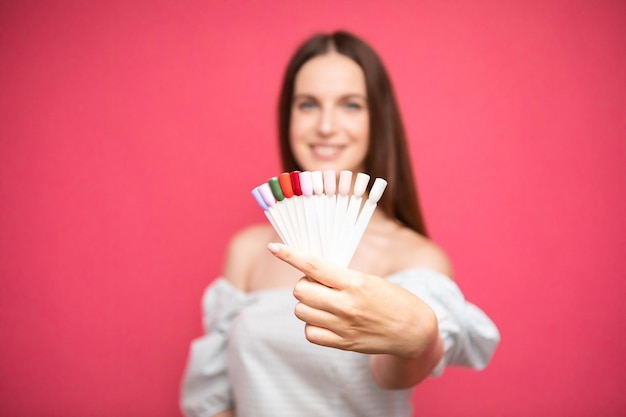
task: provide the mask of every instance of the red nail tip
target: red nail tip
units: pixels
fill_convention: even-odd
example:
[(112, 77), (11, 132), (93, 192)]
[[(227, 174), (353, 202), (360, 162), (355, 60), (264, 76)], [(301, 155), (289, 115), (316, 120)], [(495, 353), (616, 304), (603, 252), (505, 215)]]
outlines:
[(294, 195), (298, 196), (302, 196), (302, 192), (300, 183), (300, 179), (299, 175), (300, 171), (294, 171), (289, 173), (293, 190)]

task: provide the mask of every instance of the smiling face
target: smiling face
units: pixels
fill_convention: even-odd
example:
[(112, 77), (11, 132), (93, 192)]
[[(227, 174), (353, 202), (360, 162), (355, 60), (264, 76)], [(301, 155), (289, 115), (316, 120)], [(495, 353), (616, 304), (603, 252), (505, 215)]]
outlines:
[(334, 51), (327, 54), (316, 56), (305, 63), (300, 69), (295, 79), (290, 125), (290, 147), (299, 166), (304, 170), (350, 170), (354, 172), (361, 172), (369, 144), (369, 117), (365, 78), (362, 69), (351, 59)]

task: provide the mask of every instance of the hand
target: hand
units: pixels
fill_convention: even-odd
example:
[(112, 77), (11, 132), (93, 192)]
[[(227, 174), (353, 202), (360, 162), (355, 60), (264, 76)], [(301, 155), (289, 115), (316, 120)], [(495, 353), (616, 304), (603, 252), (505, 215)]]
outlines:
[(366, 353), (385, 353), (406, 358), (416, 358), (433, 344), (433, 338), (438, 338), (436, 317), (430, 308), (412, 293), (379, 277), (344, 268), (308, 255), (284, 245), (271, 243), (267, 247), (275, 256), (300, 270), (305, 276), (298, 281), (294, 288), (293, 294), (299, 302), (295, 308), (295, 315), (305, 322), (305, 336), (311, 342), (319, 345)]

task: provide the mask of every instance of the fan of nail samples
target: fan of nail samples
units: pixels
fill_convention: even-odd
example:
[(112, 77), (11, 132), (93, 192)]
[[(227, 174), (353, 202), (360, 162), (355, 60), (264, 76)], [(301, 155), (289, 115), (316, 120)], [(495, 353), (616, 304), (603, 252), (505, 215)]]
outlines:
[(383, 193), (388, 184), (383, 178), (376, 178), (367, 194), (370, 176), (364, 173), (357, 173), (354, 178), (352, 171), (340, 171), (338, 176), (335, 171), (296, 171), (283, 173), (254, 188), (252, 194), (283, 242), (288, 245), (342, 266), (348, 266)]

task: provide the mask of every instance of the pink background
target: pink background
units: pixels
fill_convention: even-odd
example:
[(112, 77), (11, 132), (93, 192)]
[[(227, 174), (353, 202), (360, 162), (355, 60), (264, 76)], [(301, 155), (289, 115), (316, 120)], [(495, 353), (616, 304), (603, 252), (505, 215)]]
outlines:
[(469, 299), (482, 307), (498, 323), (503, 339), (489, 368), (482, 373), (456, 368), (422, 385), (415, 393), (416, 416), (617, 416), (626, 414), (626, 302), (626, 3), (622, 1), (386, 1), (247, 1), (5, 1), (0, 4), (0, 408), (1, 416), (178, 416), (178, 388), (190, 340), (201, 334), (199, 301), (203, 288), (219, 274), (228, 236), (249, 223), (266, 221), (248, 193), (251, 188), (279, 171), (275, 142), (275, 110), (280, 74), (297, 43), (317, 30), (348, 29), (367, 39), (380, 53), (391, 72), (407, 126), (421, 197), (432, 236), (453, 258), (458, 282)]

